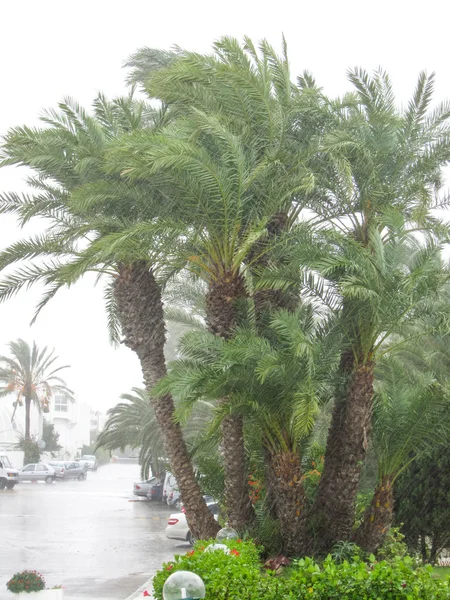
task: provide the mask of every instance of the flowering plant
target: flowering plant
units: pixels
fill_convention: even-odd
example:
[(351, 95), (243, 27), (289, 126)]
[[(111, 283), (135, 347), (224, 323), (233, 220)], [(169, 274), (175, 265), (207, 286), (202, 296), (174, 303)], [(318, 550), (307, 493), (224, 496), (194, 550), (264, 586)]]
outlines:
[(24, 571), (15, 574), (7, 583), (6, 585), (9, 591), (16, 594), (23, 592), (33, 592), (40, 591), (45, 589), (45, 580), (41, 574), (35, 571)]

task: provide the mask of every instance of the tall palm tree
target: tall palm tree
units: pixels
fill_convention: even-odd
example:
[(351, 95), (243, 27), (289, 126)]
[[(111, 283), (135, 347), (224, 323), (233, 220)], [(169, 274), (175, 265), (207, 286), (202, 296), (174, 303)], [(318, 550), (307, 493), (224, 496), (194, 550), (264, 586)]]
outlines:
[(374, 420), (372, 441), (378, 465), (378, 480), (372, 501), (365, 514), (362, 523), (352, 537), (365, 551), (375, 552), (380, 546), (393, 518), (394, 496), (394, 484), (400, 474), (425, 451), (438, 441), (448, 435), (450, 423), (448, 391), (442, 388), (431, 370), (424, 373), (413, 372), (405, 367), (399, 358), (388, 357), (382, 360), (377, 369), (377, 382), (374, 406)]
[(58, 374), (61, 370), (66, 369), (70, 365), (56, 366), (55, 363), (58, 359), (54, 352), (46, 347), (39, 349), (34, 341), (32, 347), (22, 339), (9, 343), (10, 356), (0, 355), (0, 380), (3, 384), (0, 388), (0, 396), (14, 395), (14, 414), (18, 406), (25, 405), (25, 440), (30, 440), (30, 419), (32, 402), (39, 411), (48, 411), (53, 395), (58, 394), (74, 403), (73, 392), (68, 388), (65, 382)]
[[(447, 197), (441, 195), (443, 182), (442, 169), (450, 159), (449, 123), (450, 107), (447, 102), (430, 111), (434, 80), (432, 76), (420, 75), (414, 95), (405, 110), (398, 110), (389, 77), (382, 71), (371, 77), (363, 70), (353, 69), (348, 75), (355, 88), (354, 100), (343, 110), (337, 126), (322, 137), (321, 148), (329, 158), (328, 180), (322, 179), (324, 201), (311, 208), (317, 212), (316, 223), (328, 221), (353, 244), (357, 244), (362, 255), (367, 252), (380, 255), (399, 230), (425, 232), (430, 236), (446, 235), (446, 229), (431, 210), (448, 204)], [(354, 293), (351, 298), (343, 294), (342, 321), (345, 332), (345, 346), (341, 359), (340, 376), (336, 391), (336, 401), (329, 434), (323, 474), (316, 499), (315, 513), (320, 523), (318, 533), (326, 552), (337, 540), (349, 538), (354, 518), (354, 504), (370, 428), (373, 399), (373, 377), (376, 359), (377, 340), (373, 333), (391, 329), (391, 322), (384, 324), (375, 319), (385, 316), (373, 311), (372, 300), (378, 305), (378, 294), (374, 288), (371, 296)], [(348, 262), (333, 272), (346, 288), (353, 275), (351, 266)]]
[[(31, 167), (37, 175), (30, 182), (37, 191), (32, 195), (2, 194), (1, 211), (15, 213), (23, 223), (34, 216), (45, 217), (50, 224), (45, 235), (15, 243), (0, 255), (0, 268), (27, 259), (27, 265), (4, 277), (0, 290), (0, 297), (5, 300), (24, 286), (40, 280), (46, 285), (46, 292), (38, 311), (64, 286), (71, 285), (88, 272), (95, 272), (107, 281), (105, 297), (112, 340), (118, 341), (122, 333), (122, 341), (138, 355), (148, 391), (166, 372), (164, 352), (165, 326), (160, 288), (154, 275), (161, 265), (159, 247), (160, 242), (169, 243), (155, 221), (170, 210), (162, 198), (156, 194), (150, 185), (126, 182), (119, 175), (105, 174), (105, 156), (108, 146), (117, 136), (143, 127), (156, 120), (154, 112), (131, 97), (109, 101), (101, 95), (94, 101), (94, 113), (91, 117), (71, 99), (59, 105), (59, 111), (47, 111), (42, 118), (48, 127), (42, 129), (16, 128), (7, 134), (2, 150), (3, 164), (19, 164)], [(180, 426), (175, 422), (173, 400), (169, 395), (155, 402), (155, 415), (164, 437), (166, 451), (185, 500), (187, 518), (196, 537), (208, 538), (214, 535), (218, 526), (203, 501)], [(155, 225), (151, 230), (131, 238), (121, 234), (142, 220)], [(171, 238), (172, 245), (179, 232), (175, 231)]]
[[(215, 55), (207, 56), (183, 52), (167, 68), (152, 72), (146, 83), (149, 94), (183, 114), (156, 135), (134, 135), (120, 141), (112, 157), (112, 165), (128, 177), (138, 181), (150, 181), (176, 205), (175, 218), (190, 227), (190, 236), (179, 258), (195, 276), (204, 280), (207, 287), (205, 303), (207, 325), (211, 333), (230, 340), (236, 326), (245, 319), (249, 291), (244, 273), (268, 251), (265, 245), (255, 251), (257, 242), (267, 237), (269, 220), (283, 207), (289, 207), (296, 192), (309, 189), (311, 182), (310, 173), (299, 156), (287, 151), (285, 140), (291, 126), (290, 103), (293, 87), (290, 83), (287, 58), (280, 61), (268, 44), (262, 43), (260, 56), (248, 38), (243, 48), (235, 39), (224, 38), (214, 45)], [(243, 425), (241, 417), (231, 413), (222, 421), (223, 455), (226, 471), (226, 503), (230, 520), (237, 528), (243, 528), (253, 515), (247, 493)], [(297, 201), (291, 215), (293, 220), (299, 209)]]

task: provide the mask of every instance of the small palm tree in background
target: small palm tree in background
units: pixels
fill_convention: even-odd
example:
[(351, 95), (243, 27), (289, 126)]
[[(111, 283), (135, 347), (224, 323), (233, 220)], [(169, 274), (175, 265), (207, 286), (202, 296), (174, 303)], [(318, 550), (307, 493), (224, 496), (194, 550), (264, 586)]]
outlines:
[[(154, 407), (146, 390), (134, 387), (131, 392), (120, 395), (122, 401), (108, 411), (108, 419), (97, 441), (97, 448), (104, 448), (111, 451), (118, 449), (123, 450), (127, 447), (139, 448), (139, 461), (142, 477), (147, 479), (150, 469), (153, 475), (160, 470), (162, 460), (169, 463), (164, 446), (163, 437), (155, 415)], [(209, 426), (212, 416), (212, 404), (202, 401), (197, 403), (194, 411), (183, 427), (183, 432), (190, 451), (194, 443)]]
[(40, 350), (34, 341), (32, 347), (23, 340), (19, 339), (9, 343), (10, 356), (0, 356), (0, 380), (3, 384), (0, 388), (0, 396), (15, 395), (14, 406), (14, 414), (18, 406), (25, 405), (25, 441), (30, 440), (30, 415), (32, 402), (41, 411), (48, 412), (50, 402), (54, 394), (58, 394), (74, 402), (73, 392), (67, 386), (64, 380), (56, 374), (70, 365), (56, 366), (58, 358), (53, 351), (45, 347)]

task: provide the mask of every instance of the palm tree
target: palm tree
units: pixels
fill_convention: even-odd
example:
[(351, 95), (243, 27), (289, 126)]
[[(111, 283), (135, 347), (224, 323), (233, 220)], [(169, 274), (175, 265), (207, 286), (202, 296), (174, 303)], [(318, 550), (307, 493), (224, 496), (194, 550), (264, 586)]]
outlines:
[[(25, 259), (29, 264), (4, 277), (0, 289), (0, 298), (8, 298), (26, 285), (39, 281), (45, 283), (46, 293), (38, 307), (38, 311), (64, 286), (73, 284), (87, 272), (94, 272), (107, 280), (105, 297), (112, 341), (118, 341), (122, 332), (122, 341), (138, 355), (148, 391), (166, 372), (164, 353), (165, 327), (160, 287), (154, 275), (161, 265), (158, 243), (172, 244), (180, 232), (176, 231), (168, 241), (155, 219), (169, 212), (169, 208), (148, 184), (126, 182), (119, 175), (105, 174), (105, 154), (110, 143), (118, 136), (144, 126), (156, 118), (154, 111), (130, 97), (109, 101), (101, 95), (94, 101), (94, 113), (91, 117), (71, 99), (59, 105), (60, 111), (47, 111), (42, 118), (48, 127), (43, 129), (16, 128), (7, 134), (2, 151), (3, 164), (19, 164), (31, 167), (37, 174), (30, 183), (37, 190), (33, 195), (3, 194), (1, 211), (16, 213), (22, 223), (34, 216), (47, 218), (51, 222), (45, 235), (15, 243), (1, 254), (0, 268)], [(164, 437), (166, 452), (184, 497), (187, 517), (195, 536), (208, 538), (214, 535), (218, 526), (203, 501), (180, 426), (175, 421), (173, 400), (169, 395), (155, 402), (155, 415)], [(143, 220), (156, 225), (149, 234), (149, 224), (143, 234), (122, 239), (122, 233)]]
[[(215, 55), (205, 56), (183, 52), (166, 68), (152, 72), (145, 83), (150, 94), (182, 115), (155, 135), (137, 134), (121, 140), (112, 156), (112, 164), (126, 176), (137, 181), (149, 181), (176, 206), (175, 218), (190, 227), (179, 259), (194, 276), (204, 280), (207, 287), (205, 302), (208, 331), (229, 340), (236, 326), (246, 319), (249, 291), (244, 273), (268, 251), (267, 244), (257, 247), (257, 243), (268, 236), (268, 225), (274, 214), (291, 205), (296, 191), (307, 191), (311, 184), (310, 174), (299, 156), (287, 151), (286, 138), (291, 127), (290, 102), (294, 87), (290, 82), (286, 54), (281, 61), (266, 42), (262, 42), (260, 56), (248, 38), (243, 49), (235, 39), (224, 38), (214, 45)], [(241, 416), (229, 413), (222, 421), (223, 452), (226, 474), (226, 503), (230, 521), (240, 530), (253, 516), (247, 493), (243, 425)], [(290, 217), (294, 220), (300, 208), (299, 202), (295, 202)]]
[[(123, 449), (127, 447), (139, 448), (139, 462), (141, 466), (141, 476), (146, 477), (150, 469), (154, 473), (160, 471), (160, 459), (165, 456), (163, 437), (155, 416), (155, 410), (145, 389), (133, 388), (132, 393), (122, 394), (121, 398), (124, 402), (119, 403), (108, 411), (108, 419), (97, 441), (97, 448), (103, 447), (108, 450)], [(183, 432), (190, 451), (195, 443), (208, 427), (212, 414), (212, 405), (206, 402), (199, 402), (195, 411), (191, 414), (188, 422), (183, 425)]]
[[(348, 74), (356, 89), (354, 100), (343, 110), (337, 126), (323, 136), (321, 146), (329, 158), (328, 180), (322, 179), (324, 201), (311, 208), (317, 212), (316, 223), (327, 221), (349, 239), (348, 249), (358, 245), (358, 253), (364, 256), (366, 251), (380, 255), (400, 230), (421, 231), (430, 236), (446, 235), (446, 229), (434, 215), (432, 209), (447, 205), (447, 198), (439, 195), (442, 185), (442, 168), (450, 158), (449, 128), (450, 106), (446, 103), (429, 112), (433, 88), (433, 76), (420, 75), (415, 92), (406, 110), (398, 111), (388, 76), (380, 71), (372, 77), (357, 68)], [(353, 268), (347, 260), (342, 265), (333, 267), (333, 276), (339, 280), (343, 296), (342, 321), (345, 333), (345, 347), (342, 354), (335, 407), (329, 432), (324, 471), (316, 498), (315, 514), (319, 523), (317, 532), (326, 552), (338, 540), (349, 538), (354, 518), (354, 503), (370, 430), (373, 401), (373, 379), (378, 345), (376, 335), (391, 330), (392, 321), (377, 321), (389, 316), (378, 313), (379, 295), (376, 288), (364, 295), (344, 293), (354, 279)], [(392, 289), (393, 298), (399, 291)]]
[(270, 334), (263, 338), (250, 329), (239, 329), (230, 341), (219, 340), (210, 334), (193, 332), (186, 335), (180, 344), (184, 358), (171, 364), (170, 374), (156, 387), (163, 393), (169, 390), (180, 398), (180, 408), (196, 406), (199, 399), (219, 399), (227, 397), (227, 406), (219, 402), (216, 408), (216, 424), (220, 422), (230, 411), (240, 414), (259, 438), (267, 461), (266, 486), (275, 501), (275, 513), (280, 525), (284, 551), (291, 556), (302, 553), (307, 535), (306, 508), (301, 465), (302, 451), (322, 405), (330, 398), (332, 373), (338, 352), (336, 344), (339, 338), (332, 334), (331, 324), (317, 324), (311, 306), (305, 306), (296, 313), (280, 312), (274, 314), (270, 326)]
[(378, 480), (372, 501), (365, 514), (361, 524), (353, 536), (354, 541), (368, 552), (375, 552), (380, 546), (393, 518), (394, 496), (394, 484), (400, 474), (425, 451), (448, 433), (450, 423), (448, 418), (449, 402), (446, 390), (440, 386), (431, 369), (427, 372), (421, 373), (413, 372), (411, 368), (407, 370), (399, 358), (387, 357), (381, 361), (377, 369), (378, 380), (374, 403), (374, 420), (372, 441), (378, 465)]
[(60, 366), (54, 366), (59, 357), (54, 355), (54, 350), (50, 350), (46, 347), (40, 350), (34, 341), (32, 347), (21, 339), (9, 343), (10, 356), (0, 356), (0, 381), (4, 384), (0, 388), (0, 396), (15, 395), (14, 408), (14, 414), (18, 406), (25, 405), (25, 441), (30, 440), (30, 416), (32, 402), (41, 411), (48, 412), (52, 397), (57, 394), (74, 402), (73, 392), (67, 387), (65, 381), (57, 374), (62, 370), (68, 368), (68, 365)]

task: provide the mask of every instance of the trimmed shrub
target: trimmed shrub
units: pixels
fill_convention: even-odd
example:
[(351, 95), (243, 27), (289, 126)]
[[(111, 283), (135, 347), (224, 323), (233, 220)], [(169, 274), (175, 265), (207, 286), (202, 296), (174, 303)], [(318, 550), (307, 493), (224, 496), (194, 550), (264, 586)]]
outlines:
[(162, 600), (162, 589), (165, 581), (170, 574), (178, 570), (187, 570), (198, 574), (204, 581), (208, 598), (216, 600), (372, 600), (450, 600), (449, 582), (433, 579), (431, 568), (414, 569), (413, 561), (409, 557), (377, 562), (373, 554), (366, 563), (358, 557), (338, 564), (329, 555), (321, 565), (308, 558), (298, 560), (280, 576), (262, 570), (258, 550), (252, 542), (227, 541), (230, 554), (219, 551), (205, 553), (205, 548), (214, 541), (197, 543), (192, 551), (183, 556), (177, 555), (174, 561), (165, 563), (154, 579), (154, 598)]
[(186, 570), (194, 572), (202, 578), (205, 584), (207, 596), (219, 600), (225, 599), (232, 600), (248, 597), (243, 594), (243, 590), (253, 590), (257, 589), (261, 576), (259, 556), (258, 550), (252, 542), (230, 541), (225, 544), (230, 550), (230, 554), (226, 554), (222, 551), (204, 552), (211, 543), (218, 543), (214, 540), (207, 542), (197, 542), (193, 550), (184, 555), (176, 555), (175, 560), (164, 564), (162, 569), (153, 578), (154, 595), (157, 600), (162, 600), (162, 588), (167, 578), (171, 573), (181, 570)]

